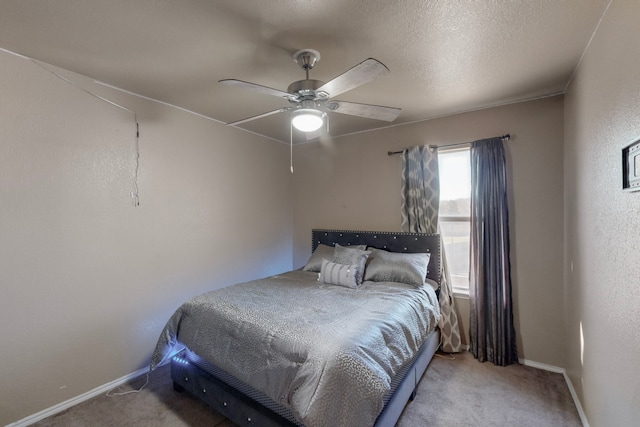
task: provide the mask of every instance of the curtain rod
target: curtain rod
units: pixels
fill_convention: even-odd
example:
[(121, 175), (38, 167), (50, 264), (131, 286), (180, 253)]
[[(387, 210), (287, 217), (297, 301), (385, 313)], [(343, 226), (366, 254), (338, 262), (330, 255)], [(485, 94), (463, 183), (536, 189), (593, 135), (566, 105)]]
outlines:
[[(473, 143), (471, 142), (463, 142), (465, 143), (460, 143), (445, 145), (442, 146), (442, 148), (457, 147), (455, 146), (467, 145)], [(406, 149), (403, 150), (397, 151), (388, 151), (388, 156), (405, 153)], [(499, 138), (506, 141), (510, 140), (510, 134), (506, 134), (498, 137)], [(440, 147), (436, 145), (429, 145), (429, 149), (434, 150), (436, 150)]]

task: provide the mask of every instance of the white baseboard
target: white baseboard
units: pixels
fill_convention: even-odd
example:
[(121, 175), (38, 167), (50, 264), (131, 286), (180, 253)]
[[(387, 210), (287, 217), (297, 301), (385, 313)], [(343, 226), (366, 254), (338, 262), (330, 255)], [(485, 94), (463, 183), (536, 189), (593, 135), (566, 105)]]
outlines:
[(555, 366), (532, 361), (525, 359), (520, 359), (519, 362), (524, 365), (544, 370), (562, 374), (564, 378), (569, 390), (579, 415), (582, 423), (584, 427), (589, 427), (588, 420), (584, 411), (581, 404), (571, 380), (567, 374), (565, 368)]
[(92, 398), (104, 393), (123, 384), (148, 372), (150, 368), (144, 368), (131, 373), (109, 383), (105, 384), (87, 392), (39, 412), (5, 426), (6, 427), (25, 427), (46, 418), (56, 414)]
[(577, 409), (582, 422), (584, 427), (589, 427), (588, 419), (587, 418), (582, 407), (579, 399), (576, 392), (571, 380), (570, 379), (565, 370), (563, 373), (566, 382)]
[(537, 362), (525, 359), (519, 359), (519, 363), (528, 366), (547, 371), (558, 373), (564, 373), (567, 371), (563, 368), (552, 365)]

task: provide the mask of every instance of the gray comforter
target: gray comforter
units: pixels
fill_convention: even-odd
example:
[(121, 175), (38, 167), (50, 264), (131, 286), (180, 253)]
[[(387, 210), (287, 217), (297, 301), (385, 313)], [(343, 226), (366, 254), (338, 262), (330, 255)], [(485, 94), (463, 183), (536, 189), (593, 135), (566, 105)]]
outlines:
[(366, 282), (356, 290), (316, 282), (317, 273), (294, 271), (217, 290), (194, 298), (183, 304), (168, 321), (161, 335), (152, 359), (152, 369), (160, 362), (177, 340), (200, 356), (262, 392), (291, 411), (300, 422), (309, 427), (335, 426), (372, 426), (383, 407), (383, 397), (391, 386), (391, 379), (404, 363), (412, 358), (428, 335), (436, 326), (440, 313), (435, 293), (428, 285), (419, 289), (403, 284)]

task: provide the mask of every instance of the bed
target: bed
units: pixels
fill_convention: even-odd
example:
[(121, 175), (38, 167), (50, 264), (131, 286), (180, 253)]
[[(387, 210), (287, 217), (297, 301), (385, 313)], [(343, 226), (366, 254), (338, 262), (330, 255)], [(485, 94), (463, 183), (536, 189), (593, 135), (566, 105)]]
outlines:
[(174, 389), (191, 393), (240, 426), (391, 426), (395, 425), (439, 345), (439, 332), (436, 328), (440, 313), (437, 298), (439, 284), (440, 241), (438, 235), (365, 231), (314, 229), (312, 233), (312, 255), (304, 268), (210, 292), (187, 301), (170, 318), (162, 332), (152, 358), (152, 369), (170, 359)]

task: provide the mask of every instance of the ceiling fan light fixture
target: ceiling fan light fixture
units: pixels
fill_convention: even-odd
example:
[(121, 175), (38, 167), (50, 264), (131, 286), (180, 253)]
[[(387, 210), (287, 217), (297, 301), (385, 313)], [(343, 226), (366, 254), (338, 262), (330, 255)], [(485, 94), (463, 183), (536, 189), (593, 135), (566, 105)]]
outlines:
[(312, 132), (317, 130), (322, 126), (324, 122), (324, 118), (326, 114), (321, 111), (315, 109), (307, 108), (296, 109), (293, 113), (292, 122), (293, 126), (300, 131), (305, 132)]

